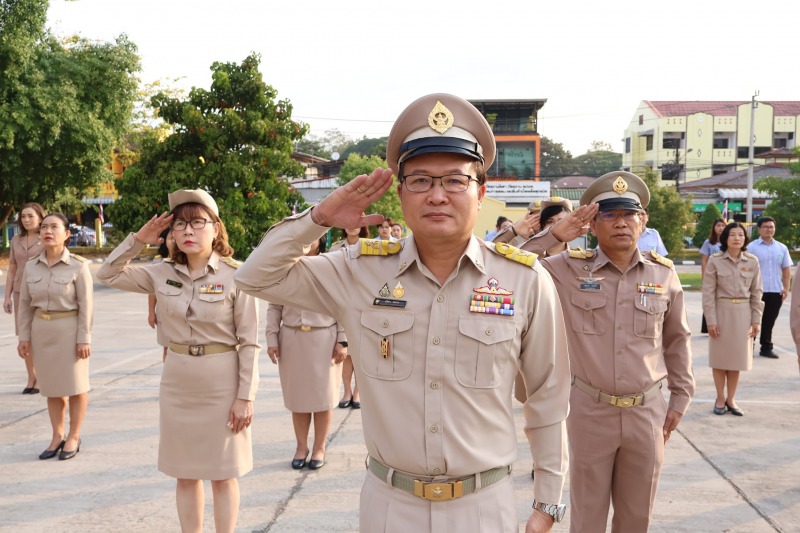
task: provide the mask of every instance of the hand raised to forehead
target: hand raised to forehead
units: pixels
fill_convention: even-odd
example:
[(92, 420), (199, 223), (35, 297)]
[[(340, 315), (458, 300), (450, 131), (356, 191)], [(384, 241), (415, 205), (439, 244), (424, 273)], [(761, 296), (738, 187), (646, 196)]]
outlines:
[(596, 203), (582, 206), (577, 209), (556, 223), (551, 230), (552, 235), (563, 242), (569, 242), (582, 235), (588, 233), (589, 229), (588, 223), (596, 216), (600, 206)]
[(312, 209), (311, 214), (312, 219), (316, 224), (329, 227), (352, 228), (381, 224), (386, 218), (381, 214), (362, 215), (370, 205), (383, 196), (392, 184), (392, 169), (378, 168), (369, 175), (359, 175), (346, 185), (338, 188)]
[(158, 245), (164, 242), (164, 239), (160, 237), (161, 233), (170, 226), (173, 216), (166, 211), (160, 215), (155, 215), (137, 232), (134, 235), (135, 240), (143, 244)]

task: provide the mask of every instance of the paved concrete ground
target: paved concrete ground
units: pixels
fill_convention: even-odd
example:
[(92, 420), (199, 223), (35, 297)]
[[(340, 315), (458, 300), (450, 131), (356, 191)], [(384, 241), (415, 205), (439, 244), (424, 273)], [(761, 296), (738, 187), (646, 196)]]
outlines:
[[(43, 397), (19, 395), (25, 383), (24, 366), (16, 355), (12, 320), (0, 315), (0, 532), (155, 532), (179, 530), (174, 501), (174, 481), (156, 470), (158, 431), (158, 388), (162, 353), (146, 323), (146, 297), (95, 286), (96, 309), (91, 374), (92, 388), (80, 454), (72, 461), (38, 461), (37, 456), (49, 443), (50, 429)], [(700, 334), (700, 293), (687, 293), (689, 318), (694, 333), (693, 344), (698, 391), (692, 406), (669, 443), (652, 532), (741, 532), (800, 531), (800, 437), (798, 407), (800, 403), (800, 378), (788, 326), (788, 309), (784, 307), (777, 324), (775, 340), (780, 360), (755, 358), (753, 371), (743, 374), (738, 399), (747, 416), (714, 416), (711, 412), (714, 391), (707, 359), (707, 336)], [(294, 471), (288, 466), (295, 446), (290, 416), (283, 406), (277, 372), (262, 350), (261, 381), (253, 430), (255, 469), (240, 480), (242, 498), (238, 532), (348, 532), (357, 530), (359, 492), (364, 473), (360, 412), (335, 409), (326, 466), (318, 471)], [(513, 467), (520, 521), (525, 521), (530, 509), (530, 460), (523, 432), (518, 432), (519, 458)], [(205, 531), (213, 531), (210, 490), (207, 482)], [(569, 513), (553, 531), (568, 532)], [(515, 402), (515, 414), (521, 428), (521, 410)]]

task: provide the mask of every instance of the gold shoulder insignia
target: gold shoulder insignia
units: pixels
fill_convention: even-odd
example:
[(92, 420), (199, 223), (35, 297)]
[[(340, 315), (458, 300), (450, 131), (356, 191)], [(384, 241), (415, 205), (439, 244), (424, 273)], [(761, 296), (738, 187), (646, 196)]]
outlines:
[(89, 261), (88, 259), (79, 255), (70, 253), (70, 256), (75, 259), (81, 262), (85, 262)]
[(168, 257), (169, 258), (164, 258), (162, 262), (167, 263), (174, 263), (174, 261), (173, 259)]
[(360, 251), (360, 255), (373, 256), (384, 256), (398, 254), (402, 249), (402, 244), (398, 241), (391, 241), (379, 239), (367, 239), (363, 238), (359, 239)]
[(669, 268), (673, 268), (674, 262), (662, 256), (651, 249), (650, 253), (651, 257), (657, 262)]
[(568, 251), (569, 257), (578, 259), (582, 259), (586, 260), (593, 259), (595, 255), (595, 250), (582, 250), (579, 248), (576, 249), (569, 249)]
[(231, 257), (220, 257), (220, 261), (230, 266), (235, 269), (237, 269), (241, 266), (241, 262), (236, 260)]
[[(712, 256), (717, 257), (719, 257), (723, 255), (723, 252), (716, 252), (712, 254)], [(746, 251), (745, 253), (747, 253)]]
[[(499, 243), (486, 243), (488, 248), (507, 259), (517, 262), (532, 268), (534, 265), (538, 256), (534, 253), (519, 249), (506, 243), (497, 242)], [(488, 245), (493, 244), (493, 247)]]

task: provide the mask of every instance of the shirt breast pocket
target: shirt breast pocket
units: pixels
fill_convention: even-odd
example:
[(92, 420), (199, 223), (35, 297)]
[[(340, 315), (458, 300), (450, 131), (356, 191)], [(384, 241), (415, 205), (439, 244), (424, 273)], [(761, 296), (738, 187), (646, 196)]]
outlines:
[(376, 312), (372, 310), (361, 314), (361, 322), (362, 326), (358, 357), (363, 371), (368, 377), (391, 381), (408, 379), (413, 369), (415, 340), (413, 327), (414, 321), (414, 315), (409, 313), (402, 313)]
[(66, 296), (70, 294), (74, 294), (74, 281), (76, 277), (75, 275), (68, 276), (60, 275), (58, 276), (53, 276), (52, 281), (52, 290), (56, 296)]
[(32, 298), (37, 296), (43, 293), (46, 288), (46, 284), (42, 282), (43, 277), (40, 275), (30, 275), (26, 280), (29, 292)]
[(514, 338), (516, 334), (516, 326), (513, 319), (498, 318), (497, 320), (488, 320), (483, 317), (461, 317), (459, 323), (459, 335), (457, 341), (455, 360), (455, 373), (457, 381), (463, 386), (471, 388), (496, 388), (501, 382), (501, 378), (505, 366), (511, 357)]
[(178, 304), (179, 298), (182, 293), (182, 288), (167, 285), (162, 287), (158, 287), (156, 296), (157, 298), (157, 305), (160, 310), (164, 311), (168, 314), (173, 315), (177, 313)]
[(198, 306), (197, 312), (200, 319), (206, 322), (214, 322), (220, 319), (225, 309), (224, 303), (227, 295), (223, 293), (224, 294), (200, 294), (197, 299), (201, 302)]
[(637, 299), (634, 302), (635, 307), (634, 318), (634, 332), (636, 336), (646, 338), (658, 338), (661, 333), (665, 313), (668, 309), (668, 300), (663, 297), (647, 296), (644, 303), (640, 297), (642, 295), (637, 295)]
[(603, 294), (573, 293), (571, 296), (570, 316), (573, 330), (582, 333), (596, 335), (601, 335), (605, 334), (606, 328), (605, 317), (602, 311), (606, 304), (608, 298)]

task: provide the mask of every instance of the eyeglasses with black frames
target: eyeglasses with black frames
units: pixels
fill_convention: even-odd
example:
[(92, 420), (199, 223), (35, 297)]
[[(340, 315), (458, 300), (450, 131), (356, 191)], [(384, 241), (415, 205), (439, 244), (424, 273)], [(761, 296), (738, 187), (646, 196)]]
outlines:
[(172, 225), (172, 231), (182, 231), (186, 229), (188, 224), (193, 228), (191, 229), (199, 230), (203, 229), (207, 223), (214, 223), (214, 221), (209, 219), (194, 219), (188, 222), (184, 220), (179, 219), (174, 221)]
[(426, 192), (433, 188), (434, 184), (434, 180), (439, 179), (443, 189), (448, 192), (463, 192), (467, 190), (471, 181), (478, 181), (478, 179), (468, 175), (462, 174), (450, 174), (442, 176), (432, 176), (421, 174), (413, 174), (405, 176), (401, 181), (409, 192)]
[(635, 211), (600, 211), (597, 215), (600, 220), (607, 222), (615, 221), (619, 216), (626, 222), (631, 222), (639, 220), (639, 212)]

